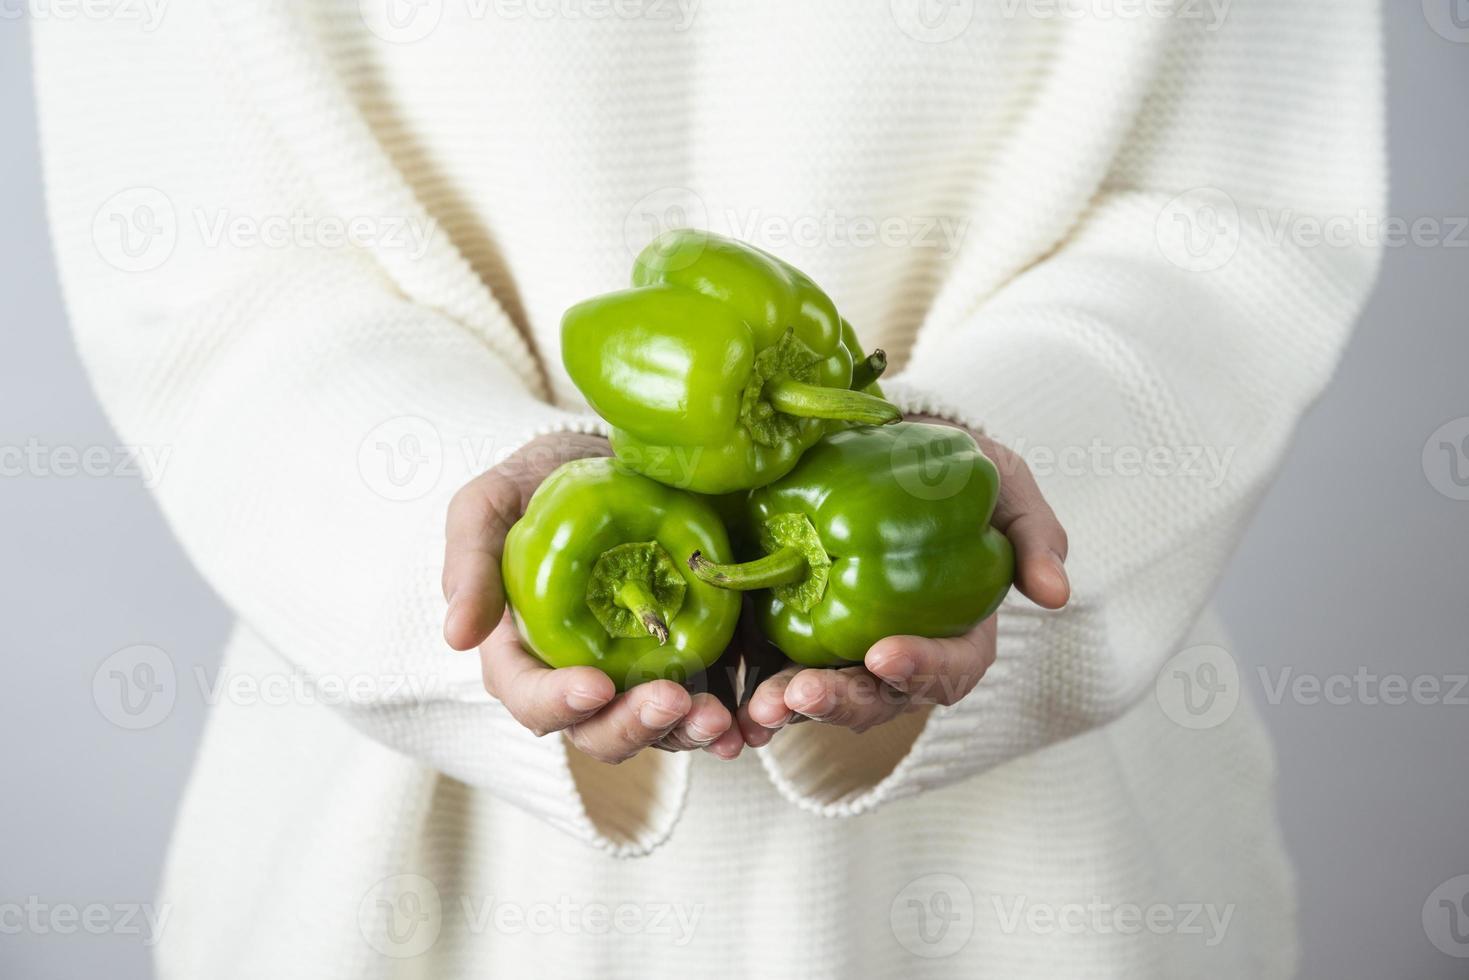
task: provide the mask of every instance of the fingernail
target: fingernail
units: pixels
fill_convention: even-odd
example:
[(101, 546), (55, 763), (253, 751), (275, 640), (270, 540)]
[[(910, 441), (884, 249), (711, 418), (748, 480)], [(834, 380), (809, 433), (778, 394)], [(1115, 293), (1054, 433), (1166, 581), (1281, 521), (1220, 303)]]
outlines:
[(766, 727), (762, 726), (757, 730), (750, 732), (746, 738), (747, 744), (752, 748), (760, 748), (767, 744), (772, 740), (777, 729), (772, 727)]
[(834, 698), (832, 694), (824, 691), (818, 698), (807, 706), (799, 709), (800, 713), (808, 718), (819, 719), (830, 713), (834, 707)]
[(1050, 560), (1053, 576), (1057, 587), (1069, 594), (1071, 587), (1068, 575), (1063, 561), (1060, 556), (1053, 553)]
[(879, 664), (879, 669), (872, 671), (894, 687), (902, 687), (911, 679), (916, 669), (916, 664), (911, 658), (904, 656), (897, 656)]
[(639, 710), (639, 718), (643, 725), (650, 729), (662, 729), (670, 727), (681, 717), (681, 713), (667, 707), (656, 701), (650, 701), (644, 703)]
[(691, 740), (698, 744), (702, 745), (713, 741), (719, 737), (719, 733), (711, 733), (695, 724), (690, 723), (688, 727), (688, 732)]
[(565, 699), (566, 704), (574, 711), (581, 712), (591, 711), (603, 706), (608, 698), (587, 691), (573, 690), (566, 694)]
[(791, 722), (794, 713), (788, 709), (777, 721), (769, 724), (761, 723), (762, 727), (769, 729), (772, 731), (778, 730)]

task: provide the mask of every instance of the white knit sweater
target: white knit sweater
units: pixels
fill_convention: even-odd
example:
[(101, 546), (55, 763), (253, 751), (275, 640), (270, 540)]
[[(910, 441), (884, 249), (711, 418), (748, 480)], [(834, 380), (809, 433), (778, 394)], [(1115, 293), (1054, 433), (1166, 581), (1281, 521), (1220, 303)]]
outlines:
[[(165, 977), (1282, 977), (1294, 969), (1293, 893), (1272, 815), (1270, 752), (1248, 704), (1199, 728), (1154, 687), (1170, 655), (1218, 634), (1199, 615), (1301, 412), (1326, 382), (1376, 267), (1369, 244), (1310, 240), (1304, 222), (1376, 215), (1384, 197), (1376, 4), (1297, 0), (1103, 2), (1016, 0), (618, 0), (204, 0), (169, 5), (122, 3), (33, 26), (54, 241), (79, 345), (107, 411), (126, 441), (171, 449), (157, 496), (180, 541), (240, 619), (225, 670), (264, 684), (305, 677), (323, 697), (230, 697), (215, 709), (166, 871)], [(593, 424), (560, 365), (558, 318), (568, 303), (624, 284), (633, 254), (661, 225), (689, 221), (752, 240), (807, 270), (897, 369), (891, 388), (905, 404), (979, 424), (1026, 454), (1070, 533), (1075, 602), (1053, 615), (1013, 598), (1001, 612), (999, 664), (963, 704), (854, 736), (808, 723), (734, 763), (652, 752), (612, 769), (523, 730), (482, 689), (477, 660), (443, 646), (438, 578), (446, 500), (458, 486), (538, 431)]]

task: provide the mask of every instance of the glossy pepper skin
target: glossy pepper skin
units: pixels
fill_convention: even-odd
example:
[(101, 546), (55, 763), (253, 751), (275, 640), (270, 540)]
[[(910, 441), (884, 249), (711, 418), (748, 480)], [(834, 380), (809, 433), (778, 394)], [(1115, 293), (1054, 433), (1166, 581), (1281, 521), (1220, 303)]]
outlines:
[(505, 590), (520, 634), (528, 649), (551, 667), (591, 665), (604, 671), (620, 690), (656, 678), (684, 682), (716, 661), (730, 642), (740, 613), (740, 596), (698, 581), (682, 560), (691, 550), (730, 555), (728, 539), (720, 519), (707, 501), (647, 479), (612, 458), (592, 458), (571, 461), (556, 469), (534, 493), (523, 516), (507, 534), (502, 568)]
[(720, 494), (764, 485), (788, 473), (805, 451), (827, 433), (848, 424), (886, 424), (901, 417), (896, 408), (875, 395), (853, 389), (854, 380), (864, 388), (874, 383), (883, 363), (880, 353), (869, 360), (856, 348), (856, 332), (841, 318), (830, 298), (799, 270), (753, 247), (706, 232), (681, 230), (664, 233), (639, 255), (633, 269), (632, 288), (588, 300), (571, 308), (562, 319), (562, 353), (569, 375), (598, 414), (610, 423), (613, 451), (635, 469), (661, 482), (706, 494)]
[(806, 666), (828, 667), (860, 662), (875, 642), (891, 635), (957, 636), (996, 611), (1014, 579), (1014, 554), (1009, 539), (989, 525), (1000, 487), (998, 470), (966, 432), (946, 426), (904, 422), (893, 427), (852, 429), (835, 433), (808, 451), (787, 477), (748, 494), (747, 525), (759, 542), (758, 557), (739, 565), (723, 565), (696, 554), (688, 563), (705, 582), (737, 590), (757, 589), (755, 601), (764, 635), (791, 659)]

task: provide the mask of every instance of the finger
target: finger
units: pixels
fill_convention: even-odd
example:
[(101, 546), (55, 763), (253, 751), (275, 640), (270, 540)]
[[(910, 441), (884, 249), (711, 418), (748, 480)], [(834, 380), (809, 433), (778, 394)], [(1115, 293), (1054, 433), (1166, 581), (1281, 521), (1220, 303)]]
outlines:
[(674, 751), (690, 751), (703, 748), (713, 743), (727, 732), (733, 723), (733, 719), (728, 709), (713, 694), (701, 693), (693, 696), (691, 709), (676, 726), (657, 743), (659, 747)]
[(468, 483), (456, 493), (448, 508), (445, 557), (442, 585), (448, 605), (443, 634), (451, 649), (468, 650), (482, 643), (499, 622), (504, 606), (500, 569), (506, 535), (523, 510), (522, 494), (516, 482), (492, 471)]
[(582, 752), (601, 761), (614, 764), (627, 760), (667, 735), (692, 708), (692, 699), (686, 690), (671, 681), (661, 680), (639, 685), (614, 699), (605, 709), (588, 719), (570, 727), (567, 731), (572, 743)]
[(736, 713), (736, 726), (741, 734), (743, 743), (752, 748), (759, 748), (769, 743), (781, 726), (767, 727), (756, 722), (749, 716), (749, 704), (745, 703), (739, 706)]
[(872, 647), (864, 661), (868, 670), (890, 687), (903, 692), (914, 702), (952, 705), (970, 693), (995, 661), (996, 618), (992, 617), (961, 637), (935, 639), (913, 636), (896, 636), (883, 639)]
[(482, 647), (482, 666), (486, 690), (504, 704), (515, 719), (538, 736), (565, 729), (598, 713), (615, 697), (616, 691), (611, 679), (594, 667), (550, 668), (524, 650), (512, 620), (507, 613)]
[(740, 725), (732, 724), (729, 729), (714, 742), (705, 747), (704, 751), (708, 752), (725, 761), (731, 761), (740, 755), (745, 745), (745, 741)]
[(790, 682), (785, 695), (785, 703), (791, 710), (815, 721), (849, 728), (859, 732), (891, 719), (901, 712), (907, 699), (904, 694), (889, 687), (862, 666), (838, 669), (804, 669)]
[(744, 714), (757, 725), (768, 729), (777, 730), (791, 720), (792, 713), (785, 700), (786, 690), (789, 684), (802, 669), (799, 665), (791, 664), (760, 683), (745, 704), (741, 706)]
[(1014, 451), (986, 439), (983, 447), (1001, 472), (1001, 488), (992, 522), (994, 527), (1007, 535), (1015, 549), (1017, 585), (1021, 593), (1045, 608), (1058, 609), (1065, 605), (1070, 596), (1070, 582), (1064, 564), (1068, 551), (1067, 533), (1042, 493), (1028, 465)]

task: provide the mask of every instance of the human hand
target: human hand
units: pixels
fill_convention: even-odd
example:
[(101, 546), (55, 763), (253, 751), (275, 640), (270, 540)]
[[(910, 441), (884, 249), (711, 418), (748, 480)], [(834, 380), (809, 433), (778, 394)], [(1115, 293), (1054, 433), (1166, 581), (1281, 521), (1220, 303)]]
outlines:
[(503, 462), (468, 483), (456, 493), (449, 507), (442, 586), (448, 605), (444, 629), (445, 639), (454, 650), (479, 649), (486, 691), (501, 701), (519, 722), (538, 736), (564, 731), (573, 745), (590, 757), (613, 764), (625, 761), (649, 746), (671, 751), (704, 749), (723, 759), (735, 759), (745, 744), (729, 710), (713, 692), (692, 693), (670, 680), (654, 680), (618, 694), (610, 678), (592, 666), (551, 669), (524, 648), (505, 602), (500, 569), (507, 531), (523, 514), (533, 492), (555, 468), (573, 459), (612, 455), (606, 438), (570, 432), (539, 436)]
[[(785, 725), (812, 720), (862, 732), (905, 711), (932, 704), (953, 705), (972, 691), (996, 658), (997, 615), (990, 617), (962, 636), (936, 639), (914, 636), (890, 636), (873, 645), (860, 665), (834, 669), (811, 669), (787, 662), (770, 646), (746, 650), (747, 673), (758, 681), (737, 711), (737, 724), (747, 745), (764, 746)], [(1016, 589), (1038, 605), (1059, 610), (1070, 598), (1070, 585), (1064, 566), (1068, 545), (1065, 531), (1044, 498), (1030, 470), (1018, 454), (979, 433), (968, 430), (1001, 473), (1001, 488), (991, 525), (1009, 537), (1016, 556)], [(916, 417), (909, 420), (951, 425), (946, 419)]]

